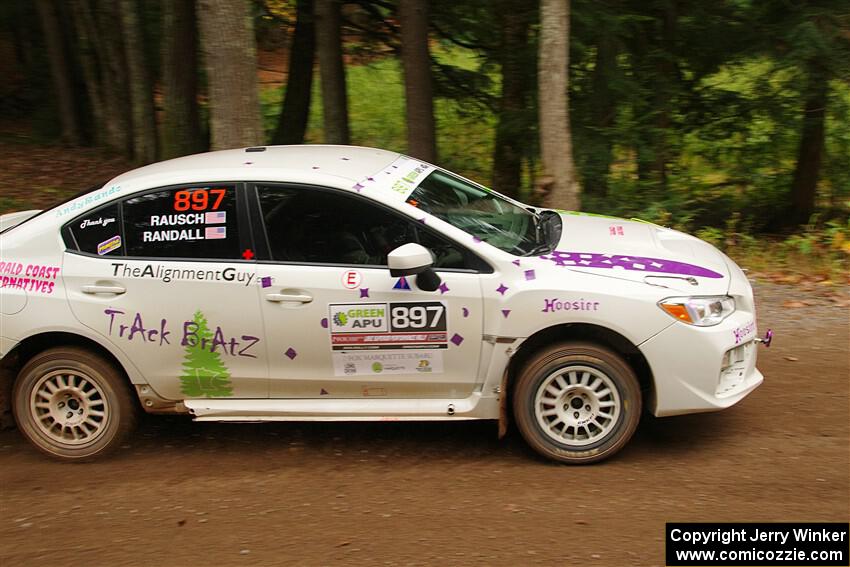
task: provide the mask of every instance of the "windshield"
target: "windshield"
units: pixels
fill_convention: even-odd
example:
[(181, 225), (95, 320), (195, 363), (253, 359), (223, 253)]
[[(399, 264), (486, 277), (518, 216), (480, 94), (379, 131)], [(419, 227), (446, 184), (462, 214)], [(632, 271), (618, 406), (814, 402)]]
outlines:
[(426, 177), (407, 199), (407, 203), (419, 208), (484, 241), (506, 252), (517, 255), (526, 255), (538, 248), (540, 241), (538, 236), (537, 219), (534, 213), (490, 191), (460, 179), (440, 170), (435, 170)]

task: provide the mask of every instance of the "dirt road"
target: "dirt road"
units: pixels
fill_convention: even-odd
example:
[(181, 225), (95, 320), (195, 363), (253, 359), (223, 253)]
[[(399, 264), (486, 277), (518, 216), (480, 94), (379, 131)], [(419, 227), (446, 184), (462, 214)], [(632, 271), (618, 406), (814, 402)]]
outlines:
[[(765, 385), (736, 407), (722, 413), (659, 419), (646, 417), (630, 445), (615, 459), (590, 467), (565, 467), (545, 463), (528, 452), (515, 432), (500, 443), (494, 423), (408, 424), (281, 424), (259, 425), (194, 424), (180, 419), (148, 418), (132, 442), (113, 458), (93, 464), (65, 465), (50, 462), (29, 448), (15, 430), (0, 433), (0, 566), (75, 565), (415, 565), (664, 565), (664, 524), (668, 521), (847, 521), (850, 507), (850, 426), (847, 310), (815, 296), (801, 296), (792, 287), (758, 285), (761, 331), (772, 326), (777, 335), (772, 349), (761, 349), (759, 366), (766, 376)], [(781, 307), (789, 298), (813, 304), (789, 310)]]

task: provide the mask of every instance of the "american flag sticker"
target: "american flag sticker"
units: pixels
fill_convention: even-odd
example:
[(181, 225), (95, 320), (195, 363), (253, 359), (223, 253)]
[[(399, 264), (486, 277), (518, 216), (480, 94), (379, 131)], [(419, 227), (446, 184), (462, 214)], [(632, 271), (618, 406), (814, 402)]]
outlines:
[(226, 212), (205, 212), (205, 224), (219, 224), (226, 223)]
[(206, 227), (205, 230), (205, 239), (224, 239), (227, 237), (226, 232), (226, 227)]

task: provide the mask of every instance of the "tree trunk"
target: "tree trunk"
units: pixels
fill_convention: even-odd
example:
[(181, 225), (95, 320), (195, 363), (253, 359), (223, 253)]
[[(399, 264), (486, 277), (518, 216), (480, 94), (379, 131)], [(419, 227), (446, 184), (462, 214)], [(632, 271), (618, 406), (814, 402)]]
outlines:
[(653, 169), (656, 173), (662, 195), (666, 195), (666, 191), (668, 183), (668, 165), (673, 158), (668, 135), (672, 126), (671, 112), (674, 102), (673, 97), (679, 79), (675, 61), (678, 18), (676, 2), (665, 2), (663, 6), (663, 13), (659, 15), (661, 22), (661, 47), (664, 55), (655, 54), (656, 79), (654, 91), (656, 119), (654, 159)]
[(264, 137), (260, 116), (256, 71), (257, 67), (253, 20), (251, 13), (251, 3), (247, 0), (200, 0), (198, 5), (202, 50), (207, 73), (210, 119), (211, 146), (213, 150), (263, 144)]
[(829, 85), (824, 73), (816, 72), (810, 74), (807, 88), (801, 135), (796, 166), (791, 189), (792, 213), (789, 217), (795, 224), (802, 224), (807, 222), (815, 210), (816, 191), (825, 144), (825, 119)]
[(121, 17), (123, 42), (126, 56), (130, 95), (133, 144), (133, 160), (139, 164), (153, 163), (157, 158), (157, 136), (153, 97), (153, 90), (149, 72), (145, 59), (145, 44), (140, 22), (136, 0), (121, 0), (119, 7)]
[(412, 156), (433, 163), (437, 160), (436, 136), (430, 56), (428, 42), (429, 38), (428, 21), (428, 0), (399, 0), (398, 10), (401, 40), (401, 56), (404, 75), (406, 99), (407, 139), (408, 153)]
[(527, 56), (530, 26), (533, 15), (534, 5), (524, 0), (502, 0), (496, 5), (497, 15), (501, 30), (499, 50), (501, 69), (501, 93), (498, 105), (498, 122), (496, 128), (493, 159), (493, 187), (496, 191), (518, 198), (521, 182), (522, 161), (531, 132), (531, 125), (528, 120), (528, 112), (530, 89), (534, 76), (532, 63)]
[(163, 106), (162, 141), (161, 153), (163, 158), (171, 158), (203, 151), (206, 145), (202, 134), (198, 109), (198, 56), (197, 45), (198, 37), (196, 25), (195, 0), (169, 0), (162, 3), (163, 10), (162, 55)]
[(339, 0), (315, 0), (315, 16), (317, 49), (320, 68), (325, 138), (326, 143), (346, 145), (350, 143), (347, 104), (347, 94), (342, 49), (340, 4)]
[(94, 19), (96, 32), (94, 37), (98, 52), (98, 59), (101, 64), (100, 82), (105, 106), (105, 122), (107, 146), (125, 156), (132, 156), (133, 141), (131, 131), (130, 101), (127, 66), (120, 26), (120, 14), (116, 5), (109, 3), (95, 3)]
[(609, 130), (614, 123), (617, 107), (616, 97), (611, 87), (617, 68), (617, 46), (613, 35), (609, 29), (603, 28), (599, 30), (595, 63), (592, 78), (592, 100), (591, 117), (593, 129), (588, 137), (587, 160), (583, 171), (584, 191), (586, 195), (592, 194), (600, 198), (606, 198), (608, 189), (608, 176), (613, 157), (613, 141)]
[(77, 38), (78, 51), (86, 93), (90, 106), (93, 120), (92, 137), (95, 144), (99, 146), (109, 145), (106, 134), (105, 115), (102, 87), (100, 77), (100, 63), (98, 59), (98, 51), (93, 39), (97, 32), (88, 4), (85, 0), (75, 0), (71, 6), (72, 10), (72, 18)]
[(64, 143), (75, 145), (81, 145), (82, 137), (77, 114), (77, 105), (75, 99), (75, 92), (69, 71), (70, 63), (66, 57), (62, 32), (57, 16), (56, 6), (52, 0), (37, 0), (37, 6), (43, 29), (50, 63), (51, 76), (57, 99), (61, 128), (61, 138)]
[(297, 0), (297, 17), (294, 34), (290, 48), (288, 72), (284, 97), (277, 127), (272, 139), (272, 144), (299, 144), (303, 143), (307, 128), (309, 115), (315, 55), (315, 31), (313, 11), (313, 0)]
[(570, 0), (541, 0), (541, 16), (538, 64), (539, 98), (539, 121), (542, 164), (545, 175), (551, 178), (551, 191), (543, 198), (546, 206), (578, 210), (580, 206), (580, 188), (575, 176), (575, 167), (573, 162), (568, 100), (569, 46), (569, 26)]

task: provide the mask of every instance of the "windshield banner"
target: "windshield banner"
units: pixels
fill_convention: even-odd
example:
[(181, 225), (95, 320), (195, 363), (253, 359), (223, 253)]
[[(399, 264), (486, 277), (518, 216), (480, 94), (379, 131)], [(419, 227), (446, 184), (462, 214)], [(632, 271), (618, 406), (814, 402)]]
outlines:
[(364, 190), (376, 190), (385, 194), (389, 194), (400, 200), (406, 200), (409, 196), (428, 175), (437, 168), (433, 166), (402, 155), (382, 170), (356, 183), (352, 188), (359, 192)]

